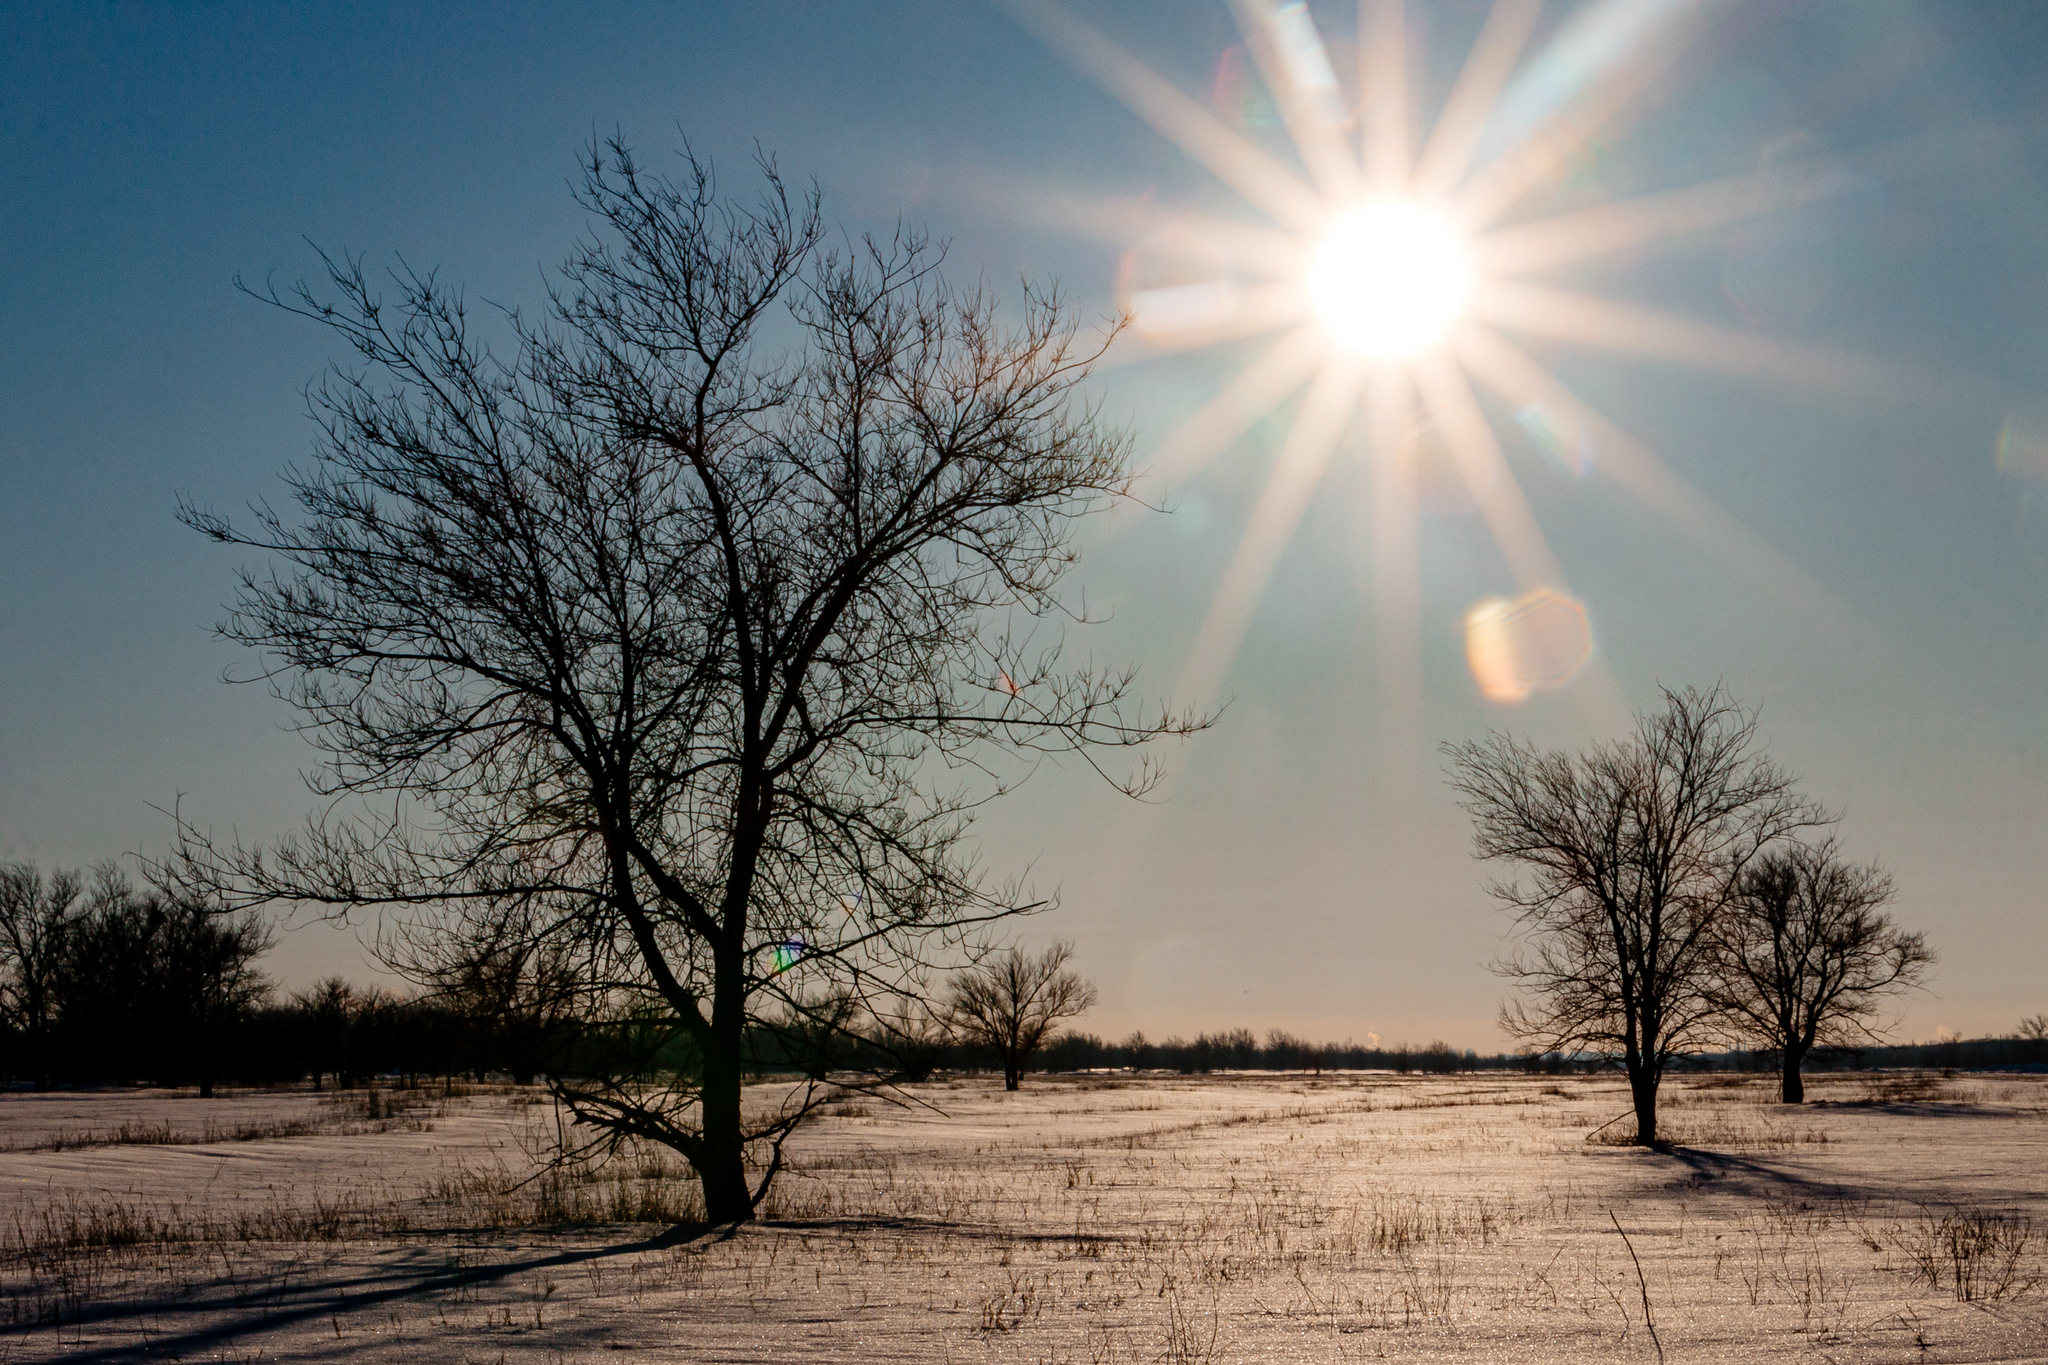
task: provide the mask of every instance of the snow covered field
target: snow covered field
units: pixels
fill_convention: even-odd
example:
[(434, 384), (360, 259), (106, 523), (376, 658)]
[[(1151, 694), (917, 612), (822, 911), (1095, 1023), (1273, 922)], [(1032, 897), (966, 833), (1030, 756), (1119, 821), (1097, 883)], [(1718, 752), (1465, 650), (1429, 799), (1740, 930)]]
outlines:
[(648, 1153), (568, 1177), (531, 1177), (554, 1113), (537, 1091), (241, 1093), (208, 1100), (151, 1092), (0, 1096), (0, 1360), (271, 1359), (582, 1361), (640, 1355), (663, 1360), (1208, 1361), (2048, 1361), (2048, 1080), (1821, 1075), (1804, 1109), (1783, 1110), (1760, 1078), (1678, 1077), (1665, 1090), (1669, 1153), (1604, 1146), (1585, 1137), (1627, 1107), (1618, 1080), (1479, 1075), (1437, 1078), (1380, 1075), (1034, 1078), (1016, 1095), (981, 1077), (913, 1088), (908, 1106), (850, 1096), (805, 1134), (761, 1224), (706, 1232), (670, 1227), (695, 1205), (679, 1166)]

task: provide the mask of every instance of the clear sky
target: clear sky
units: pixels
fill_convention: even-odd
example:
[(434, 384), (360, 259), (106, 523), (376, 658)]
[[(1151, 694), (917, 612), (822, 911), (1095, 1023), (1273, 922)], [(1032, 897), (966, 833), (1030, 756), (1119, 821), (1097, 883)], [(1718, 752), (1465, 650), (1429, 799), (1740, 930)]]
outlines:
[[(1168, 437), (1272, 343), (1258, 338), (1174, 352), (1136, 340), (1098, 380), (1106, 413), (1132, 426), (1171, 515), (1121, 515), (1087, 531), (1078, 582), (1113, 619), (1076, 643), (1230, 703), (1218, 728), (1174, 753), (1166, 801), (1133, 808), (1084, 775), (1048, 769), (984, 823), (985, 858), (1063, 896), (1026, 942), (1072, 937), (1103, 998), (1086, 1026), (1111, 1035), (1236, 1027), (1493, 1048), (1501, 983), (1484, 970), (1503, 933), (1430, 746), (1505, 726), (1563, 746), (1608, 733), (1662, 683), (1724, 683), (1762, 711), (1770, 750), (1844, 814), (1847, 847), (1894, 870), (1900, 920), (1926, 930), (1942, 962), (1902, 1021), (1907, 1036), (2004, 1031), (2048, 995), (2048, 9), (2022, 0), (1825, 0), (1801, 6), (1614, 0), (1599, 12), (1619, 51), (1585, 57), (1585, 4), (1545, 6), (1493, 140), (1545, 111), (1546, 84), (1577, 94), (1626, 76), (1655, 46), (1626, 36), (1683, 12), (1667, 68), (1538, 184), (1514, 212), (1530, 219), (1794, 164), (1808, 189), (1767, 212), (1567, 267), (1549, 278), (1583, 294), (1721, 330), (1713, 367), (1520, 332), (1517, 343), (1727, 517), (1696, 534), (1617, 485), (1622, 437), (1571, 438), (1565, 464), (1493, 397), (1485, 410), (1558, 568), (1591, 617), (1598, 657), (1569, 684), (1511, 703), (1487, 699), (1467, 664), (1465, 616), (1479, 600), (1518, 592), (1512, 567), (1469, 500), (1425, 488), (1415, 519), (1413, 629), (1375, 632), (1387, 540), (1367, 512), (1366, 422), (1353, 413), (1244, 623), (1241, 647), (1203, 655), (1197, 641), (1305, 400), (1286, 398), (1203, 469), (1187, 472)], [(297, 772), (314, 758), (267, 692), (220, 682), (243, 659), (211, 635), (238, 561), (175, 523), (176, 496), (227, 508), (278, 492), (275, 470), (310, 450), (302, 387), (339, 352), (332, 338), (235, 292), (233, 278), (289, 280), (318, 269), (309, 243), (436, 266), (479, 298), (532, 304), (581, 221), (565, 190), (582, 144), (616, 127), (652, 161), (686, 137), (737, 175), (758, 141), (855, 232), (914, 219), (948, 240), (958, 275), (1059, 277), (1084, 309), (1104, 315), (1159, 268), (1155, 222), (1181, 213), (1262, 222), (1192, 156), (1003, 10), (972, 1), (762, 4), (4, 6), (0, 23), (0, 857), (67, 866), (165, 845), (173, 802), (199, 823), (260, 839), (289, 829), (310, 806)], [(1075, 10), (1237, 135), (1302, 177), (1222, 0), (1091, 0)], [(1409, 0), (1417, 127), (1427, 129), (1491, 7), (1476, 0)], [(289, 984), (370, 970), (354, 937), (315, 926), (292, 932), (270, 965)], [(1355, 10), (1309, 7), (1342, 66)], [(1395, 676), (1418, 680), (1407, 722), (1389, 723)]]

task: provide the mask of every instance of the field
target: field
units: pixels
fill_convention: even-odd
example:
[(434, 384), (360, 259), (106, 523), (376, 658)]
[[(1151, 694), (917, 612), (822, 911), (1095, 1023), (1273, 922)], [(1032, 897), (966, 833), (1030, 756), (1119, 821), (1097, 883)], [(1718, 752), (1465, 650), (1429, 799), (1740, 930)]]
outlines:
[(566, 1174), (535, 1167), (555, 1118), (542, 1093), (507, 1087), (193, 1096), (135, 1092), (0, 1096), (0, 1361), (344, 1359), (380, 1361), (793, 1360), (1098, 1362), (1289, 1361), (2048, 1361), (2048, 1081), (2033, 1077), (1819, 1076), (1804, 1109), (1781, 1109), (1763, 1078), (1677, 1077), (1666, 1088), (1667, 1153), (1604, 1145), (1627, 1128), (1625, 1089), (1611, 1078), (1290, 1075), (1033, 1078), (1015, 1095), (980, 1077), (914, 1087), (900, 1104), (848, 1095), (805, 1133), (761, 1223), (733, 1230), (688, 1228), (695, 1193), (675, 1163), (648, 1152)]

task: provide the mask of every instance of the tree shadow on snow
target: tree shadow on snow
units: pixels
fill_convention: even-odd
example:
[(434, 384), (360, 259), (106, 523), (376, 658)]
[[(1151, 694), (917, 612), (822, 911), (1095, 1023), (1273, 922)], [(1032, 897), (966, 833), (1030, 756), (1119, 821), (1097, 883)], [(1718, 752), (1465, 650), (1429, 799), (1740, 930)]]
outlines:
[[(422, 1247), (392, 1264), (341, 1278), (319, 1278), (315, 1269), (296, 1285), (292, 1270), (268, 1273), (255, 1280), (218, 1279), (203, 1287), (155, 1301), (126, 1300), (86, 1306), (66, 1316), (58, 1332), (77, 1331), (98, 1324), (143, 1320), (145, 1339), (72, 1349), (64, 1358), (77, 1364), (138, 1358), (138, 1354), (174, 1358), (229, 1348), (242, 1338), (329, 1317), (341, 1319), (389, 1304), (475, 1288), (518, 1276), (634, 1254), (675, 1249), (704, 1239), (725, 1240), (737, 1234), (743, 1224), (679, 1224), (646, 1238), (611, 1245), (587, 1246), (472, 1265), (448, 1266), (450, 1248), (443, 1244)], [(220, 1314), (227, 1319), (182, 1332), (151, 1331), (147, 1321), (190, 1320)]]

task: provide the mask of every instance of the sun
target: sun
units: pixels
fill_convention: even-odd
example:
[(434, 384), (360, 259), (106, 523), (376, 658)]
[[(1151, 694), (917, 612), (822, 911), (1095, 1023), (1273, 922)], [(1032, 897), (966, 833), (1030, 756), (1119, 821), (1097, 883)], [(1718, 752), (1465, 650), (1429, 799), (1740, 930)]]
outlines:
[(1463, 314), (1472, 290), (1472, 268), (1465, 245), (1443, 215), (1410, 201), (1372, 203), (1339, 217), (1317, 249), (1305, 280), (1312, 308), (1336, 343), (1371, 359), (1406, 358), (1442, 341), (1447, 329)]
[[(1197, 706), (1219, 694), (1273, 570), (1336, 459), (1364, 465), (1380, 713), (1390, 733), (1421, 734), (1421, 490), (1458, 484), (1499, 551), (1500, 588), (1463, 612), (1466, 660), (1479, 696), (1508, 705), (1545, 691), (1568, 690), (1602, 729), (1627, 721), (1628, 709), (1595, 644), (1592, 608), (1573, 595), (1515, 469), (1537, 461), (1574, 480), (1607, 479), (1738, 570), (1812, 605), (1835, 599), (1562, 383), (1516, 336), (1624, 356), (1876, 396), (1899, 381), (1876, 363), (1640, 307), (1558, 284), (1552, 271), (1843, 193), (1852, 181), (1821, 164), (1773, 163), (1746, 174), (1532, 217), (1528, 204), (1665, 75), (1700, 35), (1710, 5), (1590, 3), (1560, 19), (1526, 63), (1523, 52), (1542, 34), (1543, 0), (1496, 0), (1433, 120), (1417, 119), (1404, 0), (1357, 0), (1356, 67), (1324, 43), (1306, 0), (1231, 0), (1245, 43), (1227, 53), (1207, 102), (1183, 92), (1055, 0), (1001, 0), (1019, 20), (1178, 146), (1267, 221), (1173, 210), (1146, 200), (1139, 210), (1047, 196), (1067, 224), (1100, 223), (1122, 238), (1121, 302), (1142, 360), (1225, 343), (1265, 343), (1153, 453), (1151, 473), (1174, 484), (1198, 477), (1269, 412), (1299, 402), (1174, 691)], [(1260, 140), (1277, 115), (1292, 154)]]

